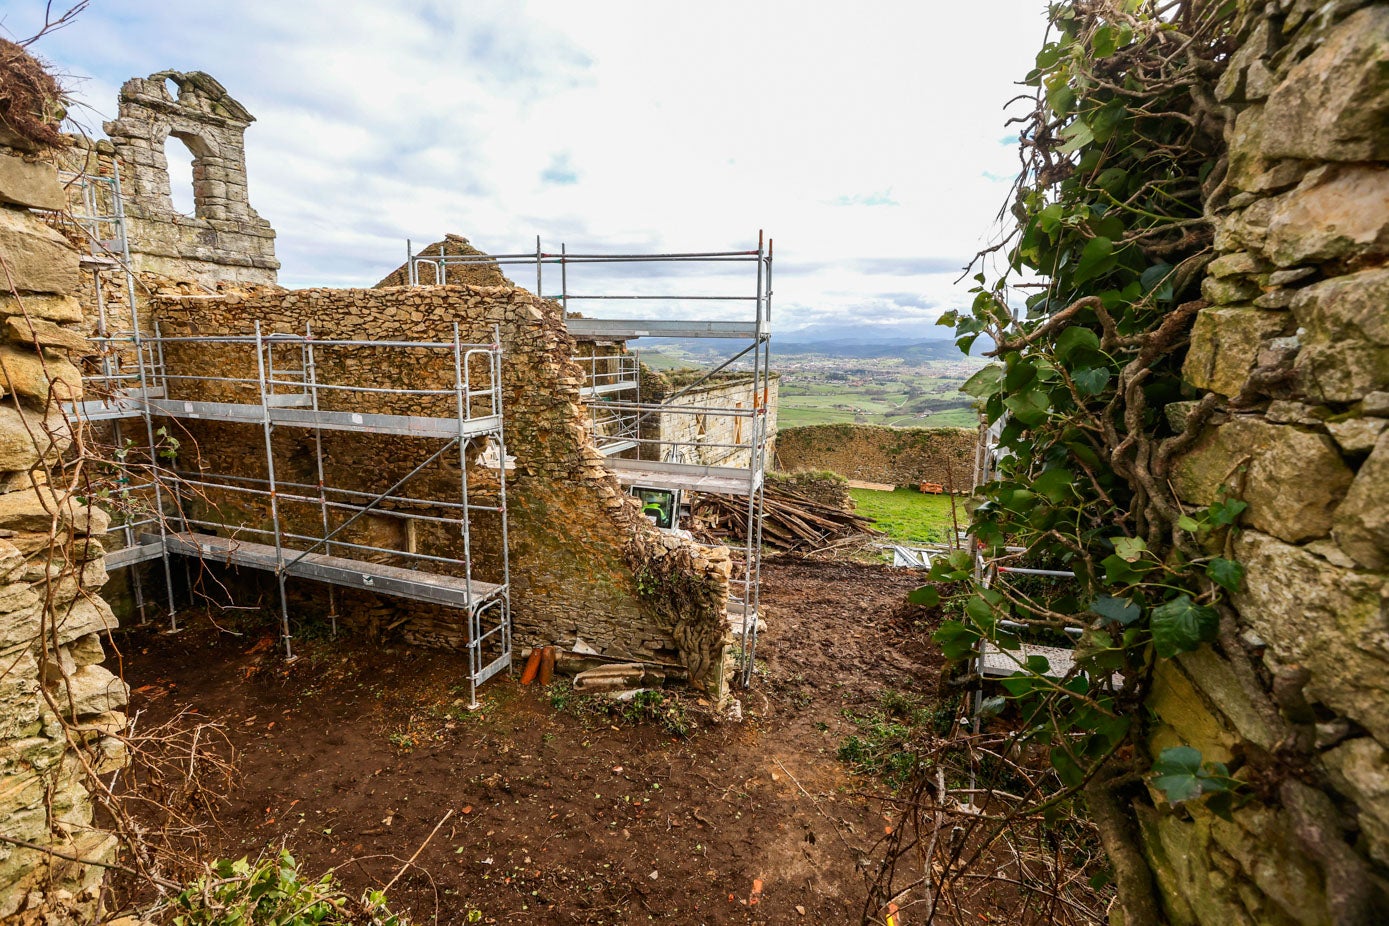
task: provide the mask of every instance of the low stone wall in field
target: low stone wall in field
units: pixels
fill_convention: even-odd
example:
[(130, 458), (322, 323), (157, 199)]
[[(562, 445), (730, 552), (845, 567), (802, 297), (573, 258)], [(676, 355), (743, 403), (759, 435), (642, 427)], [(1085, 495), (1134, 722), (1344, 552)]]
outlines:
[(962, 493), (971, 489), (977, 435), (973, 429), (951, 428), (901, 428), (856, 424), (825, 424), (784, 429), (779, 432), (775, 461), (782, 472), (831, 471), (852, 480), (900, 485), (915, 485), (923, 481), (937, 483)]

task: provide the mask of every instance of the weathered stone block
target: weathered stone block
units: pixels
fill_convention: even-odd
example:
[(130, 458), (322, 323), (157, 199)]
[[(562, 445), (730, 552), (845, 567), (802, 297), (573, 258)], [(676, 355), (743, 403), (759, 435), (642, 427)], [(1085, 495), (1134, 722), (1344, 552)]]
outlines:
[(1264, 113), (1263, 151), (1267, 156), (1338, 161), (1369, 161), (1389, 159), (1389, 8), (1373, 5), (1357, 11), (1335, 26), (1312, 53), (1290, 69), (1268, 98)]
[(1371, 737), (1359, 737), (1348, 741), (1323, 754), (1323, 760), (1338, 790), (1352, 799), (1359, 812), (1358, 823), (1367, 843), (1370, 855), (1382, 865), (1389, 866), (1389, 752)]
[(1278, 266), (1285, 267), (1312, 261), (1329, 261), (1377, 257), (1389, 253), (1389, 168), (1356, 165), (1321, 169), (1310, 173), (1298, 187), (1270, 202), (1264, 255)]
[(67, 206), (66, 198), (52, 166), (46, 163), (25, 161), (19, 158), (7, 155), (0, 155), (0, 203), (29, 208), (48, 210), (62, 210)]
[(1389, 702), (1389, 617), (1382, 608), (1383, 577), (1365, 572), (1341, 569), (1303, 549), (1255, 531), (1245, 531), (1235, 542), (1234, 556), (1246, 567), (1245, 587), (1234, 599), (1243, 621), (1267, 643), (1278, 664), (1301, 664), (1312, 672), (1306, 695), (1360, 724), (1381, 740), (1389, 740), (1389, 713), (1383, 706)]
[(67, 605), (56, 607), (52, 618), (58, 644), (66, 645), (79, 638), (96, 633), (108, 633), (119, 625), (109, 606), (103, 599), (93, 596), (82, 596)]
[(1332, 526), (1332, 512), (1350, 486), (1353, 475), (1330, 438), (1292, 426), (1272, 424), (1257, 418), (1237, 417), (1213, 429), (1174, 467), (1173, 482), (1180, 499), (1203, 506), (1218, 500), (1220, 485), (1237, 486), (1244, 480), (1242, 498), (1250, 505), (1244, 516), (1246, 523), (1292, 543), (1326, 535)]
[(77, 667), (101, 663), (105, 658), (101, 634), (96, 633), (76, 638), (68, 647), (68, 652)]
[(80, 323), (83, 319), (82, 307), (76, 298), (70, 295), (62, 295), (33, 293), (17, 298), (11, 293), (0, 293), (0, 315), (17, 316), (26, 316), (30, 319), (39, 319), (60, 323)]
[(52, 348), (82, 352), (91, 352), (95, 349), (89, 340), (77, 332), (62, 327), (52, 322), (34, 318), (10, 317), (5, 320), (6, 324), (6, 333), (10, 339), (29, 346), (37, 345), (41, 348)]
[(78, 669), (65, 679), (61, 679), (52, 684), (52, 690), (55, 700), (64, 714), (72, 713), (80, 719), (108, 713), (124, 707), (128, 701), (129, 690), (127, 684), (99, 665), (88, 665)]
[(1232, 397), (1240, 393), (1256, 361), (1259, 349), (1263, 342), (1283, 334), (1291, 321), (1284, 315), (1258, 309), (1240, 308), (1206, 308), (1199, 312), (1191, 333), (1191, 341), (1183, 368), (1183, 376), (1191, 385)]
[(1389, 569), (1389, 433), (1379, 439), (1374, 449), (1360, 468), (1344, 500), (1336, 511), (1332, 535), (1338, 546), (1365, 568), (1379, 570)]
[[(13, 289), (22, 292), (70, 293), (78, 288), (79, 257), (77, 253), (62, 236), (29, 213), (8, 208), (0, 208), (0, 253), (5, 254)], [(3, 287), (9, 292), (10, 285)]]
[(1358, 454), (1367, 453), (1373, 449), (1380, 436), (1389, 428), (1389, 421), (1381, 418), (1363, 417), (1337, 422), (1328, 422), (1326, 427), (1343, 451), (1349, 454)]
[(103, 534), (109, 524), (109, 515), (99, 508), (78, 501), (78, 495), (59, 495), (46, 486), (38, 491), (22, 491), (0, 495), (0, 528), (18, 531), (47, 532), (55, 522), (76, 534)]
[(47, 405), (49, 401), (62, 402), (78, 399), (82, 394), (81, 372), (70, 362), (53, 354), (44, 355), (12, 344), (0, 344), (0, 386), (8, 393), (14, 393), (34, 400), (42, 405)]
[(1299, 384), (1304, 391), (1323, 400), (1345, 403), (1357, 401), (1368, 393), (1389, 388), (1389, 269), (1379, 268), (1326, 280), (1299, 291), (1292, 303), (1292, 312), (1304, 330), (1304, 349), (1296, 362)]

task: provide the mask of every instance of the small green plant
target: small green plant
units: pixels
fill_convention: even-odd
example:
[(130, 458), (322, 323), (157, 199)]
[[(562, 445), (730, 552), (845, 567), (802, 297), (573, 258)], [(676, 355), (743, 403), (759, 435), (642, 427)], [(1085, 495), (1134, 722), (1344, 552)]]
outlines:
[(940, 725), (939, 710), (927, 707), (924, 701), (906, 692), (888, 689), (880, 694), (877, 709), (861, 715), (846, 709), (843, 716), (859, 728), (859, 732), (846, 737), (837, 750), (838, 758), (858, 772), (879, 777), (895, 790), (910, 782), (919, 762), (919, 740), (923, 733), (936, 731)]
[(209, 867), (209, 872), (178, 895), (174, 901), (174, 926), (349, 926), (408, 926), (407, 922), (389, 910), (384, 891), (369, 891), (357, 900), (343, 892), (331, 873), (314, 880), (306, 879), (293, 856), (283, 848), (275, 857), (263, 857), (252, 863), (244, 857), (235, 861), (220, 860)]

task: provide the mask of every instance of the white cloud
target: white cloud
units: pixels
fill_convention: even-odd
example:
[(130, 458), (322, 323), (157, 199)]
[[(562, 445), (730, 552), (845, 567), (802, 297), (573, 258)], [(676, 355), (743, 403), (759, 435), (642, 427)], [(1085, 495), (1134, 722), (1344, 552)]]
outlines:
[[(76, 88), (83, 101), (109, 118), (121, 80), (163, 69), (204, 70), (216, 77), (259, 118), (247, 135), (252, 204), (275, 225), (286, 285), (359, 285), (372, 283), (401, 261), (407, 236), (422, 244), (454, 230), (492, 252), (531, 250), (538, 233), (549, 249), (714, 249), (754, 247), (759, 227), (777, 237), (777, 313), (783, 328), (832, 319), (931, 316), (966, 297), (945, 267), (959, 265), (982, 244), (1017, 166), (1001, 110), (1041, 41), (1042, 0), (990, 0), (976, 4), (783, 2), (675, 4), (413, 0), (389, 5), (379, 0), (211, 0), (187, 5), (148, 0), (96, 3), (73, 27), (46, 38), (37, 49), (68, 73), (92, 77)], [(5, 19), (10, 32), (22, 36), (41, 4)], [(634, 292), (657, 285), (641, 278), (622, 285)], [(896, 267), (864, 263), (870, 258), (895, 258)]]

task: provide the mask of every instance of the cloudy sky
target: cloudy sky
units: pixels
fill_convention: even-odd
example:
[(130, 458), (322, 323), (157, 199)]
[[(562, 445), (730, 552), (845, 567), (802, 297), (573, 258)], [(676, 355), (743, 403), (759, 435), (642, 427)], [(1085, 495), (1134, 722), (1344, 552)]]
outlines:
[[(988, 237), (1018, 162), (1003, 110), (1042, 40), (1043, 0), (978, 0), (974, 2), (700, 2), (434, 0), (95, 0), (75, 24), (43, 39), (33, 50), (57, 67), (82, 105), (74, 115), (94, 133), (114, 114), (116, 91), (125, 78), (166, 69), (207, 71), (258, 118), (246, 134), (252, 205), (276, 227), (283, 285), (370, 285), (403, 261), (406, 238), (422, 244), (456, 231), (491, 253), (532, 250), (539, 234), (546, 250), (716, 250), (754, 247), (761, 228), (776, 240), (776, 325), (781, 332), (813, 324), (911, 322), (925, 337), (942, 309), (966, 300), (957, 271)], [(41, 23), (43, 0), (3, 0), (3, 30), (25, 38)], [(648, 291), (666, 283), (600, 280), (573, 270), (569, 290)], [(752, 282), (703, 277), (683, 282), (681, 292), (751, 291)]]

